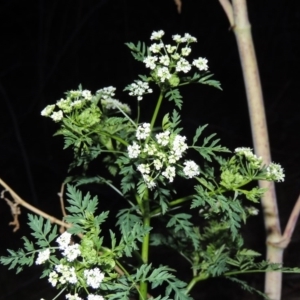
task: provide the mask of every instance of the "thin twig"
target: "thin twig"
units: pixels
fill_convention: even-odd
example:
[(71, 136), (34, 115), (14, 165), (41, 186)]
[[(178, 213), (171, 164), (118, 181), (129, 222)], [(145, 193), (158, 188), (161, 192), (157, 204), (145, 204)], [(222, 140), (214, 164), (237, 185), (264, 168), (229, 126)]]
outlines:
[(13, 189), (11, 189), (0, 177), (0, 185), (2, 185), (5, 189), (10, 194), (13, 199), (15, 204), (20, 205), (35, 213), (36, 214), (41, 216), (46, 219), (50, 220), (51, 223), (54, 223), (60, 225), (64, 227), (69, 228), (71, 227), (71, 224), (66, 223), (42, 211), (31, 205), (25, 201), (19, 196), (15, 193)]
[(230, 28), (233, 28), (235, 25), (233, 10), (232, 5), (229, 1), (230, 0), (219, 0), (220, 3), (223, 8), (224, 11), (227, 16), (228, 19), (230, 24)]
[(182, 8), (182, 1), (180, 0), (174, 0), (175, 3), (177, 7), (177, 10), (178, 14), (181, 14)]
[(60, 200), (60, 204), (63, 217), (66, 217), (67, 214), (66, 214), (64, 202), (63, 195), (64, 195), (64, 191), (65, 183), (62, 183), (60, 192), (58, 194)]
[(295, 204), (284, 231), (282, 242), (281, 241), (280, 246), (286, 248), (290, 241), (292, 235), (294, 231), (295, 226), (299, 217), (300, 211), (300, 194)]

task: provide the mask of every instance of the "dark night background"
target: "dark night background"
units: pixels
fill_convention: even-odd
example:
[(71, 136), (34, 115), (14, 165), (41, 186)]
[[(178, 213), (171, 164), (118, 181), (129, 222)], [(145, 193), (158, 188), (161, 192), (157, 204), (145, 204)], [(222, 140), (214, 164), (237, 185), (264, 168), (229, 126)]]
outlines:
[[(198, 43), (194, 45), (192, 55), (206, 57), (209, 61), (210, 70), (222, 84), (223, 92), (207, 86), (189, 86), (183, 90), (184, 104), (182, 113), (183, 123), (188, 132), (193, 132), (198, 125), (209, 123), (208, 133), (215, 131), (222, 140), (222, 144), (232, 149), (238, 146), (252, 147), (250, 128), (242, 75), (234, 34), (229, 29), (229, 24), (218, 0), (183, 0), (182, 14), (178, 14), (173, 0), (45, 0), (31, 1), (7, 0), (0, 3), (1, 40), (0, 45), (0, 114), (1, 118), (0, 137), (0, 177), (10, 185), (23, 199), (53, 215), (61, 217), (57, 193), (63, 180), (67, 175), (67, 169), (72, 158), (71, 153), (63, 149), (62, 137), (51, 137), (58, 127), (49, 119), (40, 116), (40, 112), (46, 105), (54, 103), (63, 96), (65, 91), (77, 88), (79, 84), (93, 92), (100, 88), (111, 85), (118, 87), (117, 98), (134, 106), (135, 101), (122, 93), (123, 88), (137, 78), (138, 73), (145, 73), (141, 64), (134, 60), (124, 43), (142, 40), (150, 44), (149, 38), (152, 31), (163, 29), (169, 37), (174, 34), (187, 32), (198, 38)], [(286, 224), (290, 212), (300, 192), (300, 95), (299, 91), (300, 43), (300, 0), (248, 0), (248, 7), (263, 89), (273, 161), (281, 163), (286, 172), (286, 182), (277, 185), (278, 199), (282, 227)], [(36, 266), (16, 276), (14, 271), (8, 271), (0, 265), (0, 299), (50, 299), (55, 294), (49, 283), (40, 281)], [(8, 225), (11, 218), (8, 206), (1, 200), (0, 205), (0, 235), (1, 255), (6, 255), (6, 248), (17, 249), (20, 245), (20, 237), (28, 235), (26, 210), (22, 208), (21, 229), (15, 234)], [(198, 288), (194, 295), (195, 299), (257, 299), (225, 281), (210, 280)], [(247, 228), (243, 229), (247, 246), (264, 253), (264, 233), (261, 215), (249, 221)], [(300, 224), (297, 225), (289, 248), (285, 252), (285, 265), (300, 267)], [(300, 275), (284, 276), (283, 300), (300, 299)], [(249, 282), (259, 288), (263, 286), (263, 276), (248, 277)], [(150, 111), (154, 105), (149, 96), (142, 101), (142, 109)], [(103, 201), (104, 209), (111, 209), (117, 201), (111, 198), (108, 202)], [(92, 191), (104, 197), (109, 195), (98, 187)]]

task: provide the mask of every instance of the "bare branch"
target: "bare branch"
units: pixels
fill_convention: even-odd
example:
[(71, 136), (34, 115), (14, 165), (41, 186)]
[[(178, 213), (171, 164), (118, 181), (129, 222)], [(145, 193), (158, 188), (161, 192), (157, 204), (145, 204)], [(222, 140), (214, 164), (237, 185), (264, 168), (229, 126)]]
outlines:
[(182, 4), (181, 0), (174, 0), (175, 3), (177, 7), (177, 10), (178, 14), (181, 14), (182, 8)]
[(46, 219), (50, 220), (51, 223), (53, 223), (57, 224), (66, 228), (69, 228), (73, 225), (64, 222), (42, 211), (31, 205), (25, 201), (19, 196), (0, 178), (0, 185), (2, 185), (5, 189), (10, 194), (14, 201), (13, 203), (15, 203), (12, 205), (20, 205), (35, 213), (36, 214), (41, 216), (45, 218)]
[(233, 10), (232, 5), (229, 0), (219, 0), (219, 1), (225, 12), (225, 14), (226, 14), (230, 24), (230, 26), (232, 29), (235, 25)]

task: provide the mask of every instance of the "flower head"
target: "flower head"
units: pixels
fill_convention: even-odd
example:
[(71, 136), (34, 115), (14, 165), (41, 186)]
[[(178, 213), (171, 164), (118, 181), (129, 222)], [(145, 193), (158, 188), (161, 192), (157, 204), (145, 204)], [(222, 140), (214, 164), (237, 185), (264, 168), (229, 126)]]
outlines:
[(135, 142), (133, 142), (133, 144), (128, 146), (127, 148), (128, 152), (129, 159), (130, 158), (137, 158), (140, 153), (140, 146)]
[(85, 270), (84, 272), (84, 276), (86, 280), (87, 284), (88, 285), (95, 289), (99, 288), (100, 285), (104, 277), (104, 273), (101, 272), (99, 268), (95, 268), (90, 270)]
[(66, 249), (70, 243), (71, 239), (71, 234), (66, 231), (64, 233), (59, 236), (56, 240), (56, 242), (59, 244), (59, 248), (62, 250)]
[(155, 56), (148, 56), (143, 60), (144, 64), (145, 62), (146, 68), (150, 68), (151, 70), (155, 69), (156, 65), (156, 61), (159, 59)]
[(160, 40), (164, 34), (164, 31), (162, 30), (158, 30), (160, 31), (153, 31), (153, 32), (150, 38), (152, 40)]
[(62, 110), (58, 110), (60, 111), (54, 112), (52, 113), (50, 117), (56, 122), (57, 122), (61, 121), (63, 117), (63, 113)]
[(143, 99), (143, 95), (145, 94), (152, 93), (152, 89), (149, 88), (149, 86), (148, 82), (144, 82), (140, 80), (136, 80), (135, 83), (130, 84), (129, 86), (124, 89), (130, 91), (129, 94), (131, 96), (137, 96), (137, 98), (139, 101)]
[(280, 164), (278, 164), (271, 162), (273, 163), (270, 163), (266, 170), (267, 172), (267, 179), (272, 180), (279, 182), (282, 181), (283, 183), (285, 176), (284, 171)]
[(55, 105), (50, 105), (46, 106), (41, 112), (41, 115), (44, 116), (49, 117), (53, 111), (55, 107)]
[(104, 299), (101, 295), (97, 295), (89, 294), (87, 300), (104, 300)]
[(83, 299), (79, 297), (77, 293), (73, 294), (75, 295), (68, 294), (66, 295), (66, 299), (71, 300), (83, 300)]
[(144, 140), (149, 136), (151, 131), (150, 126), (150, 124), (148, 123), (143, 123), (142, 125), (138, 126), (136, 133), (136, 138), (139, 140)]
[(48, 260), (50, 256), (50, 249), (46, 249), (44, 250), (40, 252), (39, 251), (38, 257), (36, 261), (37, 266), (38, 265), (42, 264)]
[(67, 261), (71, 262), (75, 260), (77, 257), (81, 255), (80, 246), (79, 244), (72, 244), (74, 245), (69, 245), (65, 248), (63, 253), (62, 254), (66, 257)]
[(192, 64), (197, 67), (200, 71), (204, 71), (202, 70), (207, 71), (208, 69), (208, 64), (207, 66), (208, 60), (205, 58), (201, 58), (200, 56), (200, 58), (193, 60), (193, 63)]
[(173, 182), (175, 175), (175, 167), (173, 166), (169, 166), (165, 169), (166, 170), (162, 172), (162, 175), (168, 179), (169, 179), (169, 182)]
[(194, 161), (189, 160), (184, 162), (185, 167), (183, 169), (184, 174), (189, 178), (192, 178), (200, 174), (199, 167)]
[(50, 282), (53, 287), (55, 287), (58, 281), (58, 277), (59, 277), (58, 273), (54, 271), (52, 271), (49, 275), (48, 281)]

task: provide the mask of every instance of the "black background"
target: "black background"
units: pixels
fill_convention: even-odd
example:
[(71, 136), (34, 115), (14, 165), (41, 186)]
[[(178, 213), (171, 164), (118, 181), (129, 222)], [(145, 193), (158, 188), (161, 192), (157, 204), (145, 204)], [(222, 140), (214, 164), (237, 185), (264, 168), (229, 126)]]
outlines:
[[(61, 217), (57, 195), (61, 183), (67, 175), (67, 168), (72, 159), (71, 152), (62, 149), (63, 143), (61, 137), (51, 137), (58, 127), (50, 120), (40, 116), (40, 112), (46, 105), (54, 103), (62, 97), (65, 91), (77, 88), (79, 84), (93, 92), (100, 88), (111, 85), (117, 87), (117, 98), (134, 106), (136, 101), (122, 93), (123, 88), (145, 71), (139, 63), (134, 61), (124, 43), (129, 42), (145, 41), (150, 44), (151, 31), (163, 29), (168, 37), (177, 33), (182, 34), (187, 32), (199, 39), (192, 52), (195, 57), (207, 57), (211, 71), (222, 84), (223, 92), (206, 86), (189, 86), (183, 89), (184, 102), (182, 116), (187, 136), (191, 135), (199, 124), (209, 123), (208, 133), (216, 132), (222, 140), (222, 144), (232, 149), (238, 146), (252, 147), (250, 127), (243, 81), (235, 39), (223, 10), (217, 0), (183, 0), (183, 10), (179, 16), (172, 0), (72, 0), (31, 1), (9, 0), (0, 2), (1, 57), (0, 64), (0, 175), (23, 199), (53, 215)], [(248, 0), (248, 7), (263, 89), (273, 161), (282, 163), (286, 173), (286, 182), (277, 185), (278, 199), (282, 227), (286, 224), (290, 212), (300, 192), (300, 139), (299, 135), (300, 125), (299, 69), (300, 63), (300, 2), (279, 0)], [(38, 280), (39, 275), (36, 267), (17, 275), (1, 266), (0, 277), (0, 299), (49, 299), (54, 295), (49, 283)], [(247, 295), (234, 286), (221, 280), (210, 280), (199, 287), (194, 295), (195, 299), (256, 299)], [(0, 204), (1, 240), (1, 255), (6, 255), (6, 248), (17, 249), (20, 245), (20, 237), (28, 233), (26, 222), (26, 211), (22, 208), (21, 229), (15, 234), (8, 225), (11, 217), (8, 206), (2, 200)], [(249, 226), (243, 230), (247, 245), (264, 253), (264, 233), (262, 220), (260, 216), (249, 222)], [(300, 266), (300, 233), (297, 225), (290, 245), (285, 254), (285, 263), (289, 266)], [(300, 299), (299, 275), (285, 277), (283, 299)], [(142, 109), (150, 112), (155, 103), (150, 96), (142, 100)], [(260, 289), (263, 285), (263, 276), (253, 276), (247, 279)], [(116, 199), (107, 203), (104, 198), (103, 204), (108, 210), (116, 203)], [(103, 197), (109, 195), (104, 191), (94, 190)]]

